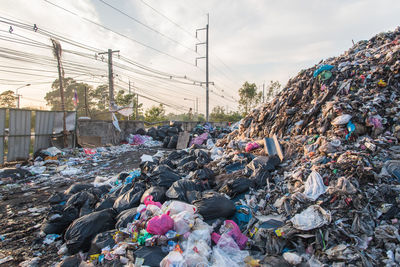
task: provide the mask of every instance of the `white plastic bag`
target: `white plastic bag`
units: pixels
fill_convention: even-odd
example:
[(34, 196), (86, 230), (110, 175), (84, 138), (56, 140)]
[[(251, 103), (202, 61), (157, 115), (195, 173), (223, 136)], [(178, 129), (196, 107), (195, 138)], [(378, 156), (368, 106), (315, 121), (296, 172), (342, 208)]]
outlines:
[(151, 155), (143, 154), (141, 157), (141, 161), (142, 163), (145, 162), (153, 162), (153, 157)]
[(341, 115), (335, 118), (331, 123), (332, 125), (336, 126), (343, 125), (348, 123), (352, 117), (352, 116), (348, 114), (344, 114), (342, 115)]
[(184, 202), (178, 201), (173, 201), (169, 202), (165, 202), (162, 207), (162, 211), (165, 213), (170, 212), (170, 216), (177, 214), (183, 211), (187, 211), (192, 213), (194, 214), (197, 210), (197, 208), (195, 206), (188, 204)]
[(227, 234), (223, 234), (219, 240), (217, 245), (213, 249), (213, 253), (211, 258), (212, 266), (214, 267), (225, 266), (234, 267), (238, 267), (245, 266), (244, 259), (245, 257), (249, 256), (249, 252), (244, 250), (240, 250), (233, 238)]
[(186, 267), (186, 264), (182, 254), (176, 251), (171, 251), (167, 256), (163, 258), (163, 259), (160, 263), (160, 267)]
[(305, 188), (304, 195), (310, 200), (314, 201), (321, 195), (326, 192), (326, 187), (323, 182), (323, 180), (321, 176), (318, 172), (314, 171), (312, 171), (312, 172), (308, 177), (305, 184)]
[(193, 226), (195, 221), (193, 217), (193, 213), (187, 211), (183, 211), (175, 215), (172, 215), (171, 217), (174, 221), (174, 231), (178, 232), (177, 233), (177, 234), (182, 235), (190, 231), (190, 230)]
[(318, 205), (312, 205), (302, 212), (298, 214), (297, 214), (290, 220), (295, 228), (301, 230), (305, 230), (305, 231), (314, 229), (330, 223), (331, 221), (331, 215), (329, 211), (326, 211)]

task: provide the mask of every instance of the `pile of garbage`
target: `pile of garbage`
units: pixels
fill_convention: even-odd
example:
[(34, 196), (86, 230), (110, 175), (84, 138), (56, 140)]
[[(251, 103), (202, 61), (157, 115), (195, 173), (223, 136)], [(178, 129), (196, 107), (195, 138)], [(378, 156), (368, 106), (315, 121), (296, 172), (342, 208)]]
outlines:
[(286, 87), (270, 102), (254, 110), (241, 122), (239, 129), (217, 142), (219, 146), (232, 150), (236, 149), (250, 151), (254, 154), (268, 154), (269, 149), (265, 137), (279, 136), (286, 160), (280, 166), (279, 170), (271, 173), (268, 178), (267, 187), (255, 197), (254, 201), (263, 216), (278, 216), (282, 218), (279, 224), (271, 223), (264, 227), (251, 228), (256, 232), (253, 239), (268, 255), (282, 255), (287, 262), (294, 265), (306, 261), (313, 266), (324, 264), (339, 266), (350, 264), (358, 266), (398, 266), (400, 262), (399, 210), (400, 174), (400, 107), (399, 103), (400, 93), (400, 28), (392, 32), (380, 33), (368, 41), (360, 41), (341, 56), (324, 60), (314, 67), (303, 71), (289, 81)]
[(400, 28), (392, 32), (379, 34), (368, 41), (359, 42), (341, 56), (325, 60), (315, 67), (300, 72), (273, 101), (255, 110), (240, 123), (239, 128), (214, 143), (209, 133), (199, 133), (201, 144), (192, 141), (189, 149), (161, 152), (143, 157), (140, 168), (111, 177), (98, 177), (90, 184), (76, 183), (64, 192), (58, 193), (50, 197), (51, 208), (41, 228), (43, 241), (56, 243), (62, 259), (58, 266), (78, 266), (84, 262), (88, 266), (232, 266), (372, 266), (377, 265), (396, 266), (400, 265), (400, 197), (400, 149), (399, 142), (400, 46)]
[[(182, 123), (177, 121), (169, 123), (171, 125), (161, 125), (163, 126), (152, 127), (145, 132), (140, 134), (146, 134), (151, 137), (155, 140), (161, 141), (164, 148), (175, 149), (178, 143), (179, 133), (183, 132)], [(207, 139), (212, 138), (222, 138), (233, 130), (229, 128), (214, 127), (208, 122), (201, 124), (197, 124), (190, 132), (190, 136), (189, 143), (204, 144)], [(197, 142), (191, 140), (198, 138)], [(139, 130), (144, 131), (143, 128)]]

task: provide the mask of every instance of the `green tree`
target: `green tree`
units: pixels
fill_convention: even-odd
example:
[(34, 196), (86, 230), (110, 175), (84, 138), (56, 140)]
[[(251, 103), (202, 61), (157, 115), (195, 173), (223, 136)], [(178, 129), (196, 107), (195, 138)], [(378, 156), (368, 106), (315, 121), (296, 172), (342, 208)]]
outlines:
[[(74, 102), (73, 101), (76, 89), (79, 102), (77, 108), (78, 116), (86, 115), (85, 94), (86, 92), (87, 103), (88, 109), (88, 113), (93, 110), (96, 103), (93, 98), (93, 87), (85, 83), (81, 83), (76, 81), (72, 78), (68, 77), (63, 79), (64, 96), (65, 106), (65, 110), (75, 110)], [(61, 110), (61, 100), (59, 86), (59, 81), (57, 78), (52, 85), (52, 91), (46, 93), (45, 99), (52, 110)]]
[(210, 120), (216, 122), (234, 122), (239, 121), (242, 117), (240, 113), (238, 112), (233, 112), (225, 113), (225, 111), (224, 107), (220, 106), (215, 106), (217, 107), (214, 107), (211, 114), (210, 115)]
[(16, 97), (14, 92), (12, 90), (8, 90), (3, 92), (0, 94), (0, 107), (5, 108), (15, 108), (16, 106), (17, 97)]
[(104, 112), (108, 110), (109, 110), (109, 94), (108, 85), (104, 84), (103, 85), (99, 85), (96, 89), (91, 91), (90, 96), (94, 101), (95, 103), (95, 108), (96, 112)]
[(145, 121), (152, 122), (156, 122), (166, 120), (165, 111), (165, 109), (163, 105), (161, 104), (158, 106), (153, 106), (150, 108), (146, 110), (144, 117)]
[(225, 113), (225, 110), (223, 106), (215, 106), (212, 111), (210, 115), (210, 121), (217, 122), (221, 122), (225, 120), (227, 116)]
[(273, 81), (271, 80), (269, 85), (267, 87), (267, 100), (269, 100), (273, 98), (280, 90), (281, 88), (281, 83), (280, 85), (279, 81)]
[(239, 97), (240, 95), (239, 103), (239, 107), (243, 115), (247, 115), (251, 109), (255, 108), (258, 103), (260, 103), (262, 96), (262, 92), (257, 92), (257, 88), (254, 82), (251, 84), (246, 81), (243, 85), (239, 90)]
[(225, 121), (232, 122), (236, 122), (242, 119), (243, 116), (237, 111), (233, 112), (229, 112), (227, 115), (227, 120)]

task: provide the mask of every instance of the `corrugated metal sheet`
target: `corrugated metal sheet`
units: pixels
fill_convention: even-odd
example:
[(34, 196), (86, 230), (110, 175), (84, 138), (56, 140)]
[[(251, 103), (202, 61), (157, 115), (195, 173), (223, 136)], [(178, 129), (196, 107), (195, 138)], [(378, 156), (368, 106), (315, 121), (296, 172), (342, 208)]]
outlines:
[(31, 129), (31, 111), (23, 110), (10, 109), (9, 124), (9, 135), (7, 161), (12, 161), (29, 158), (30, 139)]
[(44, 149), (50, 147), (51, 145), (51, 139), (50, 137), (53, 132), (54, 123), (55, 117), (55, 112), (47, 111), (36, 111), (35, 126), (35, 136), (34, 149), (33, 151), (35, 152), (40, 149)]
[[(54, 129), (54, 133), (59, 133), (63, 132), (63, 119), (64, 113), (62, 112), (54, 112), (56, 113), (55, 118)], [(75, 122), (76, 116), (75, 112), (66, 112), (66, 129), (67, 131), (71, 131), (75, 130)]]
[(4, 147), (5, 133), (4, 129), (5, 131), (6, 112), (6, 109), (0, 109), (0, 164), (3, 164), (4, 162)]

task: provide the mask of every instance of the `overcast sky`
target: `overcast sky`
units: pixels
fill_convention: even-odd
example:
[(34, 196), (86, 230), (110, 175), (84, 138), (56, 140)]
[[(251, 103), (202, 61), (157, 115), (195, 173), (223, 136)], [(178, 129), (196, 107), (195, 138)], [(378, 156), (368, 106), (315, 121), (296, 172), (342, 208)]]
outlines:
[[(196, 28), (205, 27), (209, 12), (210, 72), (210, 81), (215, 82), (215, 87), (211, 85), (210, 106), (222, 105), (230, 110), (236, 109), (237, 91), (245, 80), (260, 85), (265, 81), (278, 80), (283, 84), (302, 69), (309, 67), (328, 57), (339, 55), (352, 46), (352, 42), (370, 38), (380, 32), (392, 30), (398, 25), (399, 0), (332, 0), (328, 1), (316, 0), (243, 1), (213, 0), (163, 0), (72, 0), (68, 1), (56, 0), (1, 0), (0, 16), (31, 25), (36, 24), (39, 28), (104, 51), (109, 48), (120, 51), (120, 55), (150, 68), (180, 76), (187, 76), (199, 81), (205, 81), (205, 60), (198, 60), (198, 67), (194, 66), (195, 58), (204, 56), (205, 50), (200, 45), (197, 54), (193, 51), (196, 42), (204, 41), (204, 34), (199, 32), (198, 41), (194, 37)], [(4, 51), (0, 55), (0, 91), (13, 90), (27, 83), (33, 84), (20, 90), (23, 105), (44, 106), (43, 97), (50, 89), (51, 83), (57, 76), (55, 65), (43, 65), (41, 60), (29, 63), (7, 59)], [(127, 89), (130, 80), (139, 93), (178, 108), (179, 113), (193, 107), (193, 101), (184, 99), (199, 99), (199, 112), (205, 112), (205, 89), (201, 87), (174, 83), (141, 75), (130, 71), (116, 68), (116, 87)], [(51, 50), (13, 42), (18, 39), (33, 40), (50, 45), (49, 38), (31, 30), (13, 27), (13, 34), (8, 33), (10, 24), (0, 23), (0, 48), (7, 48), (52, 58)], [(84, 58), (65, 53), (63, 59), (68, 61), (79, 62), (88, 68), (94, 68), (90, 75), (76, 70), (66, 70), (66, 76), (71, 76), (96, 86), (107, 81), (107, 63), (94, 60), (95, 53), (61, 41), (62, 48), (91, 54), (93, 58)], [(125, 36), (123, 37), (81, 18), (93, 21)], [(124, 16), (103, 2), (121, 10), (131, 17)], [(145, 109), (157, 102), (144, 100)], [(55, 3), (66, 10), (56, 7), (48, 2)], [(123, 61), (128, 67), (136, 68)], [(30, 70), (15, 69), (24, 67)], [(148, 26), (143, 26), (134, 19)]]

